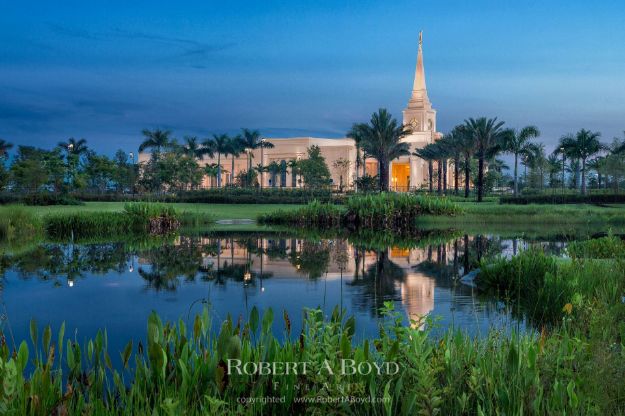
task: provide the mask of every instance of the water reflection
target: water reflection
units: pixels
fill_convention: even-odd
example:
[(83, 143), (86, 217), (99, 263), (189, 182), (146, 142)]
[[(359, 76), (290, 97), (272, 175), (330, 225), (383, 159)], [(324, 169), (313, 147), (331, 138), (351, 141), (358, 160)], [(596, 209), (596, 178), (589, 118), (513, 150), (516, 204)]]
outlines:
[[(461, 278), (476, 267), (482, 258), (501, 254), (511, 256), (533, 244), (558, 255), (566, 244), (561, 241), (533, 241), (501, 238), (495, 235), (457, 235), (413, 241), (409, 243), (375, 248), (340, 238), (312, 239), (279, 234), (209, 234), (195, 236), (182, 236), (170, 241), (156, 241), (133, 244), (118, 242), (94, 244), (43, 244), (21, 253), (0, 256), (4, 301), (15, 332), (26, 331), (31, 317), (58, 327), (62, 321), (88, 335), (104, 325), (124, 339), (143, 333), (146, 316), (153, 309), (172, 321), (187, 316), (200, 304), (209, 304), (217, 321), (228, 315), (246, 315), (252, 307), (284, 309), (293, 317), (300, 316), (302, 309), (320, 307), (328, 314), (336, 304), (356, 317), (361, 337), (376, 334), (379, 310), (385, 302), (393, 302), (409, 319), (418, 320), (427, 315), (436, 318), (441, 331), (453, 326), (479, 336), (492, 327), (506, 329), (513, 327), (524, 328), (524, 322), (515, 320), (502, 302), (479, 297)], [(281, 334), (281, 328), (278, 322), (274, 329)]]

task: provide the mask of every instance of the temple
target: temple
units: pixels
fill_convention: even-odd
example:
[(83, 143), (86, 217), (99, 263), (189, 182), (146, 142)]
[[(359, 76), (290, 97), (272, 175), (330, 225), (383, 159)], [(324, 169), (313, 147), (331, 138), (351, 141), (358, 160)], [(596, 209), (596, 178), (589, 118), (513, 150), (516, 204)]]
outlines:
[[(427, 163), (411, 153), (443, 136), (436, 131), (436, 112), (433, 108), (427, 92), (423, 54), (423, 37), (421, 31), (419, 38), (416, 66), (411, 95), (407, 105), (403, 111), (403, 124), (409, 128), (411, 133), (401, 140), (410, 144), (411, 155), (393, 160), (389, 168), (390, 188), (399, 191), (403, 191), (424, 186), (428, 177)], [(349, 138), (324, 138), (308, 137), (268, 138), (262, 139), (274, 144), (273, 148), (257, 149), (252, 152), (252, 165), (268, 166), (274, 162), (283, 167), (291, 160), (299, 160), (307, 157), (307, 149), (313, 145), (318, 145), (331, 173), (333, 185), (348, 188), (352, 187), (355, 179), (365, 172), (374, 177), (379, 173), (376, 159), (366, 159), (364, 166), (356, 173), (356, 148), (353, 140)], [(277, 173), (263, 173), (258, 177), (262, 187), (305, 187), (300, 178), (292, 178), (291, 169), (283, 169)], [(248, 168), (248, 156), (246, 152), (235, 158), (233, 166), (231, 158), (221, 157), (222, 170), (220, 183), (223, 185), (233, 183), (237, 175)], [(203, 187), (215, 187), (219, 182), (214, 178), (204, 177)], [(200, 160), (201, 165), (217, 164), (217, 158)], [(140, 154), (139, 162), (148, 160), (148, 155)]]

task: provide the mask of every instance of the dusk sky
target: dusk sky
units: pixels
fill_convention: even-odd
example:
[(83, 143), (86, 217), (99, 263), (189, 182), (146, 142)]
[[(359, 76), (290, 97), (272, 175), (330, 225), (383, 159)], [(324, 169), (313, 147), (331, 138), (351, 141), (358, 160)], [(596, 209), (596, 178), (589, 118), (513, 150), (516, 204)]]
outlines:
[(549, 151), (562, 134), (584, 128), (601, 131), (606, 142), (625, 131), (625, 4), (621, 1), (542, 1), (520, 2), (481, 1), (361, 1), (341, 2), (319, 1), (195, 1), (191, 2), (125, 1), (0, 1), (0, 137), (12, 143), (50, 147), (69, 137), (86, 138), (91, 148), (110, 154), (119, 148), (132, 152), (139, 146), (142, 128), (169, 127), (179, 139), (186, 135), (206, 137), (213, 133), (237, 133), (241, 127), (258, 128), (266, 137), (312, 136), (341, 138), (353, 122), (366, 121), (378, 107), (387, 107), (398, 119), (410, 96), (415, 65), (419, 30), (424, 30), (424, 56), (429, 96), (437, 113), (439, 131), (445, 132), (468, 117), (497, 116), (512, 127), (537, 124)]

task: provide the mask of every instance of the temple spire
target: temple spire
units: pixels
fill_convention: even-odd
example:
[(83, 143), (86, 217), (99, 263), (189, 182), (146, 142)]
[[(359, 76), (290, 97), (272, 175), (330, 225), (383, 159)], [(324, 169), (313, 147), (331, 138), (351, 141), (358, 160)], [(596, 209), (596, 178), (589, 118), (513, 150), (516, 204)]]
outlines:
[(423, 32), (420, 30), (419, 36), (418, 51), (417, 62), (413, 86), (412, 96), (411, 97), (409, 106), (427, 106), (430, 104), (428, 98), (425, 77), (425, 73), (423, 61), (423, 52), (422, 48), (423, 40)]

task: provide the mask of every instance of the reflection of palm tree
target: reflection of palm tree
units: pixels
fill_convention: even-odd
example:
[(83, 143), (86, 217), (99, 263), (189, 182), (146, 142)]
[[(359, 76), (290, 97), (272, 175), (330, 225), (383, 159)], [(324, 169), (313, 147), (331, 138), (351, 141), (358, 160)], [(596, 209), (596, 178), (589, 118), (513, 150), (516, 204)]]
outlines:
[(148, 283), (147, 288), (153, 289), (157, 292), (164, 291), (172, 292), (176, 291), (179, 282), (177, 278), (172, 278), (163, 273), (159, 269), (146, 270), (141, 267), (138, 270), (138, 274)]
[(353, 298), (360, 308), (369, 309), (373, 315), (378, 315), (379, 311), (383, 306), (385, 301), (397, 301), (401, 300), (401, 295), (398, 290), (396, 283), (404, 281), (406, 275), (405, 270), (400, 267), (389, 259), (389, 249), (376, 251), (376, 262), (368, 267), (362, 279), (351, 281), (350, 286), (357, 286), (362, 288), (361, 296)]

